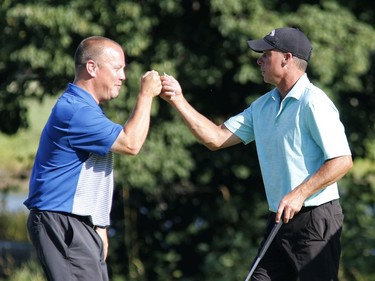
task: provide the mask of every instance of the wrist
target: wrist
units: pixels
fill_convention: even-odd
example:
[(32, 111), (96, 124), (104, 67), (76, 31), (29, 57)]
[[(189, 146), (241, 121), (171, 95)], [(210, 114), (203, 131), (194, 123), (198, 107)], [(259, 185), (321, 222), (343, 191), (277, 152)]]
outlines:
[(95, 225), (94, 228), (94, 230), (99, 229), (106, 229), (109, 227), (107, 226), (101, 226)]
[(143, 101), (153, 101), (151, 100), (155, 97), (148, 92), (144, 91), (140, 91), (138, 95), (137, 99)]

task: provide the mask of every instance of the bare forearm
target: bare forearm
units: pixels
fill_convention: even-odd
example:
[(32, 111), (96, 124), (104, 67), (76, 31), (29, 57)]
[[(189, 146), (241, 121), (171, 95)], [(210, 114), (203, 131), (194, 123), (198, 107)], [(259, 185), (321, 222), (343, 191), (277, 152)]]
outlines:
[(298, 186), (290, 192), (283, 197), (279, 205), (278, 210), (276, 216), (276, 222), (280, 221), (282, 214), (284, 217), (284, 222), (286, 223), (297, 213), (301, 210), (303, 204), (306, 199), (320, 190), (341, 179), (349, 170), (352, 166), (352, 160), (351, 156), (341, 156), (327, 161), (323, 164), (319, 170), (307, 180)]
[(172, 105), (180, 115), (194, 136), (204, 145), (211, 150), (216, 150), (234, 145), (242, 141), (231, 132), (223, 125), (217, 125), (193, 108), (188, 102), (183, 95), (182, 90), (178, 82), (174, 77), (167, 75), (161, 77), (163, 88), (163, 92), (160, 96)]
[(113, 145), (111, 150), (117, 153), (130, 155), (134, 155), (138, 154), (142, 147), (146, 139), (149, 130), (150, 124), (150, 115), (152, 104), (152, 97), (139, 95), (136, 104), (132, 113), (128, 120), (124, 125), (123, 130), (120, 134), (116, 141)]
[(135, 155), (140, 151), (146, 139), (149, 130), (150, 122), (150, 116), (153, 98), (161, 93), (161, 83), (159, 74), (155, 71), (148, 71), (142, 76), (140, 89), (134, 109), (130, 117), (124, 126), (120, 134), (111, 148), (112, 151), (122, 154)]
[(204, 145), (211, 150), (215, 150), (221, 147), (222, 143), (220, 141), (220, 127), (194, 109), (184, 98), (179, 103), (173, 104), (173, 105), (195, 137)]
[(320, 190), (341, 179), (349, 170), (352, 166), (352, 160), (351, 156), (341, 156), (327, 161), (323, 164), (319, 170), (305, 182), (300, 186), (302, 192), (305, 194), (306, 198), (314, 194)]
[(150, 122), (150, 115), (152, 106), (152, 102), (153, 98), (151, 97), (147, 97), (139, 96), (135, 107), (130, 117), (124, 126), (124, 131), (127, 136), (128, 142), (128, 146), (133, 147), (141, 147), (145, 141), (149, 130)]

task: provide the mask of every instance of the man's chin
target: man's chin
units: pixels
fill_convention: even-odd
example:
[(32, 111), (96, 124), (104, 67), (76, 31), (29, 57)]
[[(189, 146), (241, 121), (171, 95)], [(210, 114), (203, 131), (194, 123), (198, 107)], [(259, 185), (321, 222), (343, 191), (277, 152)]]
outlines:
[(114, 99), (115, 99), (119, 96), (120, 92), (121, 91), (118, 91), (114, 93), (111, 95), (111, 100)]

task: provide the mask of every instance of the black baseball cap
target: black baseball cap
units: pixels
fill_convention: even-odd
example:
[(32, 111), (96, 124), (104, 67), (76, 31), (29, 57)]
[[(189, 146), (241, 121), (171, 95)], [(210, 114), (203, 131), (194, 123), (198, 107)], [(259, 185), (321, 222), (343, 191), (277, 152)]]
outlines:
[(289, 52), (293, 54), (293, 55), (306, 61), (309, 61), (311, 55), (312, 47), (310, 42), (306, 35), (302, 31), (297, 28), (287, 27), (282, 27), (284, 28), (279, 28), (272, 31), (267, 35), (261, 39), (252, 40), (248, 41), (249, 47), (254, 51), (259, 53), (264, 51), (276, 49), (285, 52)]

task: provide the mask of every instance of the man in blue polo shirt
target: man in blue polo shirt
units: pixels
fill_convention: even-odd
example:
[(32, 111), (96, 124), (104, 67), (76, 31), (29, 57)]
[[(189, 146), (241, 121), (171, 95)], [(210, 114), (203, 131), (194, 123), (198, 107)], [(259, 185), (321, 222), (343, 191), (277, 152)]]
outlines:
[(108, 281), (108, 274), (105, 261), (108, 248), (107, 227), (110, 223), (110, 216), (113, 188), (113, 152), (125, 155), (136, 155), (142, 147), (148, 132), (150, 121), (150, 112), (153, 98), (161, 93), (160, 75), (155, 71), (149, 71), (142, 77), (140, 91), (132, 114), (124, 125), (117, 124), (108, 119), (102, 111), (99, 105), (118, 96), (122, 84), (125, 80), (125, 57), (122, 47), (112, 40), (98, 35), (84, 39), (79, 45), (75, 54), (75, 78), (58, 100), (42, 132), (31, 176), (29, 195), (24, 203), (30, 210), (27, 226), (31, 240), (35, 247), (48, 280), (89, 280)]
[(215, 124), (196, 111), (184, 98), (179, 83), (171, 76), (162, 76), (163, 90), (161, 96), (177, 110), (198, 140), (213, 151), (241, 143), (247, 144), (255, 140), (270, 213), (265, 239), (269, 235), (274, 223), (284, 222), (270, 247), (252, 275), (252, 280), (307, 281), (338, 280), (338, 273), (340, 253), (340, 237), (343, 220), (343, 213), (338, 200), (339, 196), (337, 182), (352, 166), (351, 154), (345, 133), (337, 109), (325, 93), (310, 82), (306, 74), (306, 69), (311, 55), (312, 47), (306, 35), (297, 28), (277, 28), (261, 39), (248, 41), (249, 46), (253, 51), (262, 53), (257, 62), (265, 82), (274, 85), (274, 89), (254, 101), (247, 109), (220, 125)]

